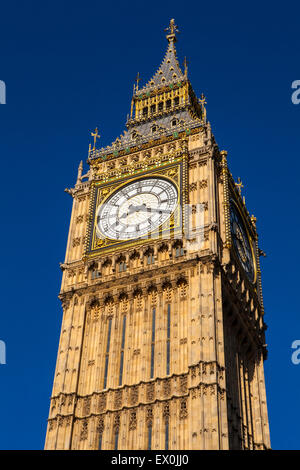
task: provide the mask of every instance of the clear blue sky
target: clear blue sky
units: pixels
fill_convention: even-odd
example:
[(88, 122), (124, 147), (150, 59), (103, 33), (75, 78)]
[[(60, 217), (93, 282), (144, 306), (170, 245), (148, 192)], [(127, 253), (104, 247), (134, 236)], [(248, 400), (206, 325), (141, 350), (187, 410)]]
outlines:
[(43, 449), (61, 321), (61, 308), (58, 298), (61, 276), (59, 265), (64, 259), (72, 198), (63, 191), (74, 184), (80, 159), (86, 161), (90, 131), (99, 126), (102, 145), (107, 145), (122, 132), (130, 105), (133, 83), (139, 70), (144, 84), (161, 62), (167, 45), (164, 30), (173, 16), (180, 30), (177, 49), (181, 64), (186, 54), (189, 64), (189, 77), (198, 96), (203, 92), (207, 98), (208, 117), (220, 148), (228, 150), (229, 165), (234, 177), (242, 177), (248, 210), (256, 215), (261, 247), (268, 255), (262, 259), (263, 284), (269, 357), (265, 365), (272, 448), (277, 449), (300, 449), (299, 367), (291, 362), (291, 343), (300, 337), (299, 308), (299, 191), (300, 157), (299, 153), (300, 107), (291, 103), (291, 82), (300, 78), (299, 2), (241, 1), (190, 2), (168, 1), (134, 2), (56, 1), (1, 2), (0, 77), (7, 85), (7, 105), (0, 105), (1, 205), (1, 298), (0, 339), (6, 342), (8, 364), (0, 366), (0, 449)]

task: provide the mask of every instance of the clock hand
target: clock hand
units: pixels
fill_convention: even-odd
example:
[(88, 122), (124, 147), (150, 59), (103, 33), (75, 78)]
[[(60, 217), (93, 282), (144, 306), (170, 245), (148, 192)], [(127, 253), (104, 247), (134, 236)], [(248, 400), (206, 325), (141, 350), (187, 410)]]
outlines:
[(139, 209), (139, 211), (146, 212), (150, 212), (167, 213), (171, 213), (172, 211), (160, 209), (158, 208), (151, 208), (151, 207), (149, 208), (141, 206)]
[(141, 210), (139, 209), (143, 207), (146, 205), (139, 206), (135, 206), (131, 205), (129, 206), (129, 210), (126, 214), (125, 211), (120, 218), (125, 218), (132, 213)]
[(170, 214), (172, 211), (160, 209), (158, 208), (147, 208), (145, 204), (144, 204), (137, 206), (132, 206), (134, 205), (129, 206), (129, 210), (127, 213), (123, 213), (120, 217), (121, 218), (126, 218), (126, 217), (134, 212), (157, 212), (161, 214), (164, 213)]

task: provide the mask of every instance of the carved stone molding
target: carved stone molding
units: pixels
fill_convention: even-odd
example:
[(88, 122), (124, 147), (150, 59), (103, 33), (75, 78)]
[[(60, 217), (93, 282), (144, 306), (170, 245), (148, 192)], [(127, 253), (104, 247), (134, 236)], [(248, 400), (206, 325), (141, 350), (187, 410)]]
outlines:
[(80, 437), (80, 441), (85, 440), (87, 439), (88, 435), (88, 420), (86, 419), (84, 419), (81, 423)]
[(180, 407), (179, 418), (182, 419), (186, 419), (188, 417), (187, 404), (187, 400), (188, 399), (184, 398), (180, 400)]
[(153, 411), (152, 406), (148, 406), (146, 409), (146, 425), (149, 426), (147, 427), (152, 426), (153, 420)]
[(98, 432), (101, 436), (103, 434), (104, 430), (104, 419), (103, 417), (99, 417), (97, 420), (97, 425), (96, 430), (97, 428), (97, 434)]
[(132, 410), (134, 411), (130, 411), (129, 422), (129, 430), (135, 430), (137, 427), (137, 414), (136, 410)]

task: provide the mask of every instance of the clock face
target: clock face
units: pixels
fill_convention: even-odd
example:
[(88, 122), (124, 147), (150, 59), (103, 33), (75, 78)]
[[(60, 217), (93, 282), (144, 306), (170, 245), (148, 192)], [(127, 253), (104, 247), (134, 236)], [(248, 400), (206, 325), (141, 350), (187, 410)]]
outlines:
[(234, 202), (231, 200), (230, 207), (231, 231), (232, 235), (233, 243), (240, 262), (250, 281), (254, 283), (255, 277), (255, 268), (254, 259), (251, 247), (251, 242), (247, 233), (242, 217), (239, 212)]
[(178, 203), (178, 193), (175, 185), (166, 179), (156, 177), (137, 180), (137, 181), (127, 184), (120, 188), (107, 199), (104, 204), (99, 206), (96, 215), (97, 233), (102, 237), (106, 237), (115, 240), (122, 240), (135, 239), (146, 235), (154, 230), (169, 219), (176, 208)]

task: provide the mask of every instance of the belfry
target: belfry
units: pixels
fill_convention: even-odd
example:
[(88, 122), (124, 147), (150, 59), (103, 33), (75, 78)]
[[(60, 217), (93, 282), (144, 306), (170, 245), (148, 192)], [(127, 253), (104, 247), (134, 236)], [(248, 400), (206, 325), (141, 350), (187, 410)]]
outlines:
[(267, 356), (256, 218), (249, 214), (242, 196), (242, 182), (235, 183), (228, 167), (227, 152), (219, 149), (207, 119), (205, 96), (197, 97), (189, 80), (186, 60), (182, 71), (175, 49), (177, 27), (172, 19), (167, 32), (167, 49), (161, 65), (145, 85), (141, 85), (139, 74), (136, 81), (125, 131), (110, 145), (100, 149), (98, 128), (92, 134), (93, 140), (88, 153), (89, 170), (84, 175), (81, 161), (75, 186), (66, 190), (72, 197), (73, 203), (65, 261), (61, 264), (62, 282), (60, 294), (63, 312), (61, 331), (47, 430), (45, 449), (128, 450), (183, 450), (270, 449), (270, 444), (263, 362)]

